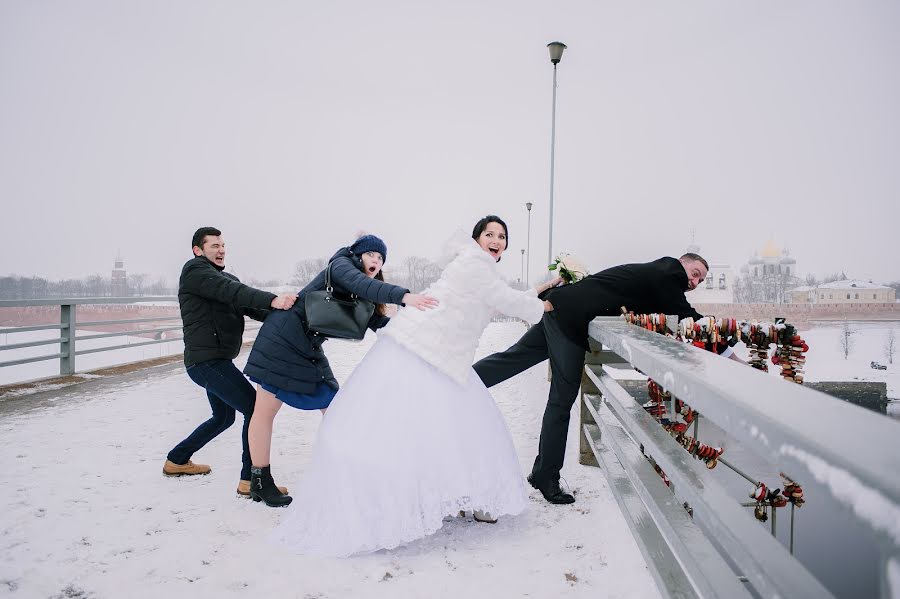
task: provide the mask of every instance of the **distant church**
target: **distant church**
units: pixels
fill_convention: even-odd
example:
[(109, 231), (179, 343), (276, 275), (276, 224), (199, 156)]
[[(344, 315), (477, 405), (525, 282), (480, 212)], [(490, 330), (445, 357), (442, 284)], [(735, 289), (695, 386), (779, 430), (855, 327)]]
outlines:
[[(729, 263), (708, 261), (710, 267), (705, 281), (687, 295), (689, 301), (693, 304), (722, 304), (735, 302), (735, 284), (739, 275), (746, 295), (747, 286), (755, 288), (758, 295), (786, 295), (787, 289), (778, 290), (770, 289), (772, 280), (779, 280), (787, 283), (794, 280), (798, 275), (796, 260), (792, 257), (787, 249), (779, 249), (771, 239), (760, 251), (755, 251), (747, 263), (740, 267), (739, 274)], [(699, 246), (692, 242), (685, 252), (703, 255)], [(752, 300), (771, 302), (777, 299), (773, 296)]]
[(754, 279), (760, 279), (767, 275), (785, 275), (789, 277), (797, 277), (798, 273), (795, 259), (791, 257), (787, 249), (781, 250), (780, 250), (771, 239), (757, 255), (756, 251), (745, 266), (741, 267), (741, 274)]
[(120, 254), (117, 254), (111, 276), (111, 297), (125, 297), (128, 295), (127, 274), (124, 265), (124, 261)]
[(791, 255), (787, 248), (781, 249), (770, 239), (760, 252), (754, 252), (748, 263), (741, 267), (741, 288), (739, 294), (739, 301), (753, 303), (790, 303), (791, 299), (790, 290), (801, 284), (796, 260)]

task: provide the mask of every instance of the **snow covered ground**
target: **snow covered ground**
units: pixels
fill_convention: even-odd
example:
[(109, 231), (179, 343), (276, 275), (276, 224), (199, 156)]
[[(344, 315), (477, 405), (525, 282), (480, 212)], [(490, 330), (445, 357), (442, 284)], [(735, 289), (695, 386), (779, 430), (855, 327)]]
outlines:
[[(799, 332), (811, 348), (806, 355), (805, 380), (809, 382), (830, 381), (850, 381), (885, 382), (887, 387), (887, 397), (894, 400), (887, 408), (888, 415), (900, 419), (900, 350), (894, 357), (894, 363), (890, 365), (884, 347), (889, 334), (892, 330), (900, 349), (900, 322), (850, 322), (849, 326), (851, 331), (851, 350), (845, 360), (840, 340), (843, 335), (843, 326), (833, 324), (814, 326)], [(735, 349), (740, 357), (747, 359), (746, 347), (740, 343)], [(770, 363), (769, 376), (779, 376), (780, 369)], [(886, 366), (886, 370), (871, 369), (872, 360)]]
[[(840, 337), (844, 334), (841, 325), (816, 326), (801, 332), (801, 336), (806, 340), (810, 347), (807, 359), (806, 380), (813, 381), (866, 381), (887, 383), (887, 396), (900, 400), (900, 322), (873, 323), (851, 322), (849, 326), (851, 331), (851, 351), (845, 360), (840, 344)], [(893, 330), (898, 350), (893, 364), (889, 364), (883, 348), (890, 330)], [(869, 367), (872, 361), (885, 365), (888, 370), (876, 370)]]
[[(310, 599), (349, 597), (659, 597), (642, 557), (600, 470), (577, 465), (577, 411), (573, 414), (564, 478), (579, 500), (572, 506), (552, 506), (532, 491), (530, 508), (523, 514), (489, 526), (464, 518), (449, 519), (437, 534), (396, 550), (344, 560), (297, 557), (265, 542), (264, 537), (286, 513), (235, 496), (239, 474), (240, 427), (236, 424), (195, 456), (195, 461), (212, 464), (210, 476), (168, 479), (160, 474), (166, 452), (209, 414), (203, 394), (176, 364), (104, 380), (92, 380), (65, 390), (0, 400), (0, 463), (4, 464), (6, 491), (0, 504), (0, 597), (233, 597), (253, 595)], [(548, 386), (544, 364), (492, 389), (512, 432), (524, 474), (533, 460)], [(280, 484), (295, 485), (307, 462), (321, 415), (284, 408), (277, 419), (273, 444), (273, 470)], [(370, 337), (360, 344), (330, 342), (327, 350), (339, 380), (344, 380), (374, 340)], [(508, 347), (525, 329), (518, 323), (494, 323), (483, 336), (478, 356)]]

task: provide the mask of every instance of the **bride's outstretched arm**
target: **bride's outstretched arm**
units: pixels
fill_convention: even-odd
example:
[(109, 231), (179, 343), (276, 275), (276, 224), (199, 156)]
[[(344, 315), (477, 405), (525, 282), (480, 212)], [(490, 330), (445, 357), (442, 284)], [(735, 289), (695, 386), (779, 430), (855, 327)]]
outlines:
[(535, 290), (538, 295), (550, 289), (559, 285), (563, 280), (561, 276), (556, 276), (551, 279), (543, 284), (539, 284), (535, 286)]

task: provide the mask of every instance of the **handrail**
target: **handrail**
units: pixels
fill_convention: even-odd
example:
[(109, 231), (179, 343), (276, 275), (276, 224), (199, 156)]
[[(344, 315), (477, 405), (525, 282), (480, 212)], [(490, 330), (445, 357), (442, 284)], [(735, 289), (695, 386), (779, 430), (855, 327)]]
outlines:
[[(182, 329), (180, 324), (150, 328), (92, 334), (76, 336), (76, 307), (85, 305), (140, 304), (163, 302), (177, 306), (177, 297), (171, 296), (142, 297), (98, 298), (70, 298), (27, 300), (0, 300), (0, 308), (9, 308), (43, 306), (60, 306), (60, 323), (14, 327), (4, 327), (0, 332), (6, 335), (33, 331), (60, 330), (60, 337), (0, 345), (0, 351), (12, 350), (49, 345), (59, 345), (59, 352), (35, 356), (24, 357), (0, 362), (0, 368), (56, 359), (59, 359), (59, 375), (68, 375), (76, 373), (74, 356), (176, 341), (181, 339), (159, 338), (140, 342), (76, 350), (76, 343), (82, 341), (121, 336), (155, 334)], [(87, 326), (101, 327), (114, 325), (143, 323), (180, 321), (180, 315), (91, 321), (78, 324), (82, 329)]]
[[(182, 329), (180, 315), (89, 321), (76, 323), (76, 311), (78, 306), (102, 304), (141, 304), (163, 302), (177, 305), (177, 297), (170, 296), (148, 297), (98, 298), (73, 298), (30, 300), (0, 300), (0, 308), (43, 306), (60, 306), (60, 322), (56, 324), (32, 325), (0, 328), (0, 334), (13, 334), (33, 331), (60, 330), (60, 337), (0, 345), (0, 351), (52, 345), (59, 345), (59, 352), (8, 360), (0, 362), (0, 368), (50, 360), (59, 359), (59, 375), (69, 375), (75, 373), (75, 356), (177, 341), (182, 339), (161, 338), (144, 341), (85, 349), (76, 349), (76, 342), (133, 335), (158, 334)], [(93, 327), (104, 327), (114, 325), (179, 321), (179, 323), (149, 328), (90, 334), (76, 336), (76, 328)], [(248, 320), (245, 330), (256, 330), (260, 326), (254, 321)]]
[(177, 296), (134, 296), (132, 297), (98, 297), (76, 298), (58, 298), (23, 300), (0, 300), (0, 308), (42, 306), (51, 306), (97, 304), (124, 304), (158, 302), (178, 302)]
[[(715, 422), (738, 441), (746, 444), (782, 470), (806, 475), (807, 480), (844, 472), (853, 474), (863, 487), (883, 494), (897, 511), (893, 525), (878, 526), (887, 537), (900, 546), (900, 433), (895, 422), (822, 393), (767, 376), (729, 360), (724, 360), (710, 353), (628, 324), (617, 318), (610, 318), (605, 322), (593, 321), (589, 328), (591, 336), (628, 360), (632, 365)], [(840, 445), (824, 442), (829, 439), (841, 439)]]
[(0, 334), (17, 333), (33, 331), (59, 329), (65, 329), (68, 325), (60, 324), (48, 324), (44, 325), (39, 325), (18, 327), (0, 328)]
[[(757, 371), (664, 336), (628, 324), (619, 318), (597, 318), (589, 325), (589, 336), (701, 413), (738, 442), (801, 482), (808, 496), (828, 499), (845, 508), (841, 514), (878, 543), (886, 582), (888, 567), (896, 568), (900, 549), (900, 432), (895, 421), (820, 393)], [(670, 548), (677, 546), (683, 555), (677, 562), (693, 585), (689, 591), (659, 589), (666, 595), (708, 596), (710, 585), (702, 582), (715, 579), (708, 560), (696, 559), (697, 543), (683, 544), (672, 538), (672, 530), (691, 531), (682, 524), (674, 527), (672, 511), (659, 503), (658, 493), (642, 474), (632, 455), (643, 450), (662, 468), (673, 484), (676, 506), (687, 500), (693, 516), (693, 524), (720, 550), (726, 562), (733, 564), (732, 576), (742, 576), (761, 596), (828, 597), (831, 593), (720, 486), (715, 474), (689, 455), (600, 365), (587, 365), (582, 383), (582, 462), (603, 466), (615, 455), (617, 468), (626, 473), (629, 483), (610, 487), (639, 494)], [(658, 476), (655, 484), (673, 494)]]

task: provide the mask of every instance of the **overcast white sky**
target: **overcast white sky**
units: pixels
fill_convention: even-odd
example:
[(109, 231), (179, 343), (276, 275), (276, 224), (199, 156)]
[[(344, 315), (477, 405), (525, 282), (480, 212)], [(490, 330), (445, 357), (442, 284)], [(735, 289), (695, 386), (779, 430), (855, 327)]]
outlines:
[(790, 249), (802, 274), (838, 271), (883, 282), (900, 279), (896, 236), (900, 179), (900, 5), (895, 0), (825, 1), (479, 1), (435, 2), (57, 1), (4, 0), (0, 6), (0, 272), (56, 278), (108, 272), (119, 249), (129, 271), (165, 274), (174, 281), (189, 253), (190, 236), (198, 226), (215, 225), (226, 234), (229, 267), (245, 278), (288, 278), (297, 259), (329, 255), (363, 229), (378, 234), (389, 243), (388, 267), (410, 254), (436, 258), (445, 237), (487, 213), (498, 213), (510, 224), (510, 255), (501, 263), (507, 276), (518, 277), (527, 228), (526, 202), (533, 202), (531, 278), (542, 272), (547, 256), (552, 70), (546, 44), (557, 39), (569, 46), (559, 67), (554, 250), (571, 250), (593, 269), (683, 252), (694, 226), (697, 242), (708, 259), (738, 266), (770, 239)]

